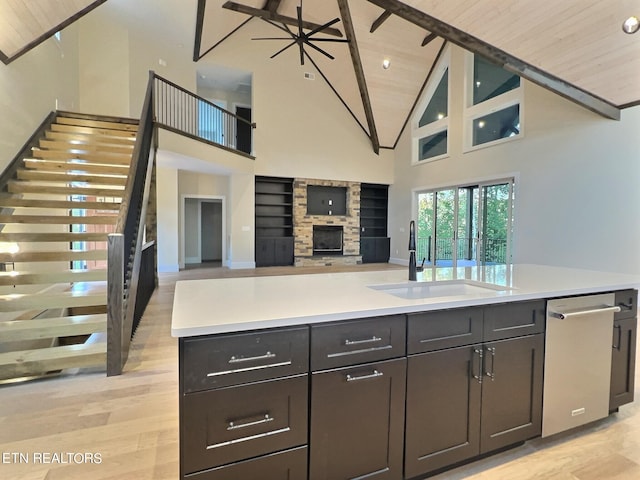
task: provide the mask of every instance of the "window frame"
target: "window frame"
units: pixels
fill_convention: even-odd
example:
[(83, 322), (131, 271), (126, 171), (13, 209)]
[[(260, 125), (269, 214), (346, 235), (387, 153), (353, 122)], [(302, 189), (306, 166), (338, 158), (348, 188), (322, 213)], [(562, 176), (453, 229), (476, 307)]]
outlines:
[[(412, 139), (411, 166), (421, 165), (444, 159), (450, 157), (450, 138), (451, 98), (451, 57), (450, 48), (447, 46), (437, 64), (433, 70), (430, 79), (419, 100), (415, 108), (411, 118), (412, 134)], [(423, 114), (433, 97), (446, 71), (448, 72), (447, 85), (447, 116), (421, 127), (418, 125)], [(420, 154), (419, 145), (421, 139), (433, 135), (443, 132), (447, 131), (446, 149), (445, 153), (421, 160), (419, 158)]]
[[(524, 88), (525, 82), (521, 76), (519, 87), (477, 104), (473, 106), (474, 72), (474, 53), (466, 51), (465, 54), (464, 95), (463, 146), (463, 153), (467, 153), (524, 138), (525, 133), (524, 110)], [(520, 126), (518, 134), (508, 137), (498, 139), (473, 146), (473, 123), (477, 119), (508, 108), (516, 105), (519, 105), (519, 114)]]

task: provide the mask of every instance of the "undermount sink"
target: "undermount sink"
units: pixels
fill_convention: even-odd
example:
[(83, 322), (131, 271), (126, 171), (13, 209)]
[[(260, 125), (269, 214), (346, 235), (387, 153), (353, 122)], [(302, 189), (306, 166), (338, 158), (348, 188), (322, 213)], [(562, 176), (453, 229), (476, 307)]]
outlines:
[(400, 298), (409, 299), (435, 298), (439, 297), (454, 296), (473, 295), (503, 292), (511, 289), (503, 286), (465, 279), (465, 280), (436, 281), (432, 282), (411, 282), (396, 284), (374, 285), (368, 287)]

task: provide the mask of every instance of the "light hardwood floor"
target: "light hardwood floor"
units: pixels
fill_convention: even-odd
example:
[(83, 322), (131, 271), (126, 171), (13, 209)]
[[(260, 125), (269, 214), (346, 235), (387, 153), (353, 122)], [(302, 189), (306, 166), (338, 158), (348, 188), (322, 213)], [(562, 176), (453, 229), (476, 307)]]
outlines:
[[(103, 372), (84, 372), (0, 387), (0, 479), (23, 480), (144, 480), (178, 479), (178, 429), (177, 340), (170, 336), (170, 320), (175, 282), (179, 279), (309, 273), (319, 269), (281, 267), (255, 270), (194, 269), (175, 274), (163, 274), (134, 338), (124, 376), (106, 378)], [(640, 401), (621, 408), (620, 412), (580, 430), (543, 440), (538, 439), (506, 452), (436, 476), (434, 480), (532, 480), (640, 480)], [(89, 457), (72, 454), (94, 454), (94, 463)], [(333, 268), (333, 272), (350, 268)], [(374, 269), (381, 266), (359, 266)]]

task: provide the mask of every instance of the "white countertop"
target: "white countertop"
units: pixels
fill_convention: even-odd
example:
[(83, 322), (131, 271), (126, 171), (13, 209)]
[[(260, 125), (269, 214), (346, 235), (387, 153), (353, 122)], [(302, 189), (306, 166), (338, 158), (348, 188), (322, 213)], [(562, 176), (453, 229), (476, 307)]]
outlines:
[(183, 337), (357, 318), (479, 305), (635, 288), (640, 287), (640, 276), (536, 265), (496, 266), (426, 269), (418, 274), (418, 282), (465, 280), (490, 283), (499, 287), (466, 294), (410, 299), (401, 298), (370, 286), (408, 283), (408, 269), (359, 272), (194, 280), (176, 282), (171, 331), (173, 337)]

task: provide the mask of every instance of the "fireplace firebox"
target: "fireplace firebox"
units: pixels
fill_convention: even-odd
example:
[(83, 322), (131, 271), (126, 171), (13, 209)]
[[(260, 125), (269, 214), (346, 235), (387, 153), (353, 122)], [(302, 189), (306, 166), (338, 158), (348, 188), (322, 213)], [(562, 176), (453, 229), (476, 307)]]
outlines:
[(343, 227), (339, 226), (313, 225), (313, 255), (343, 255)]

